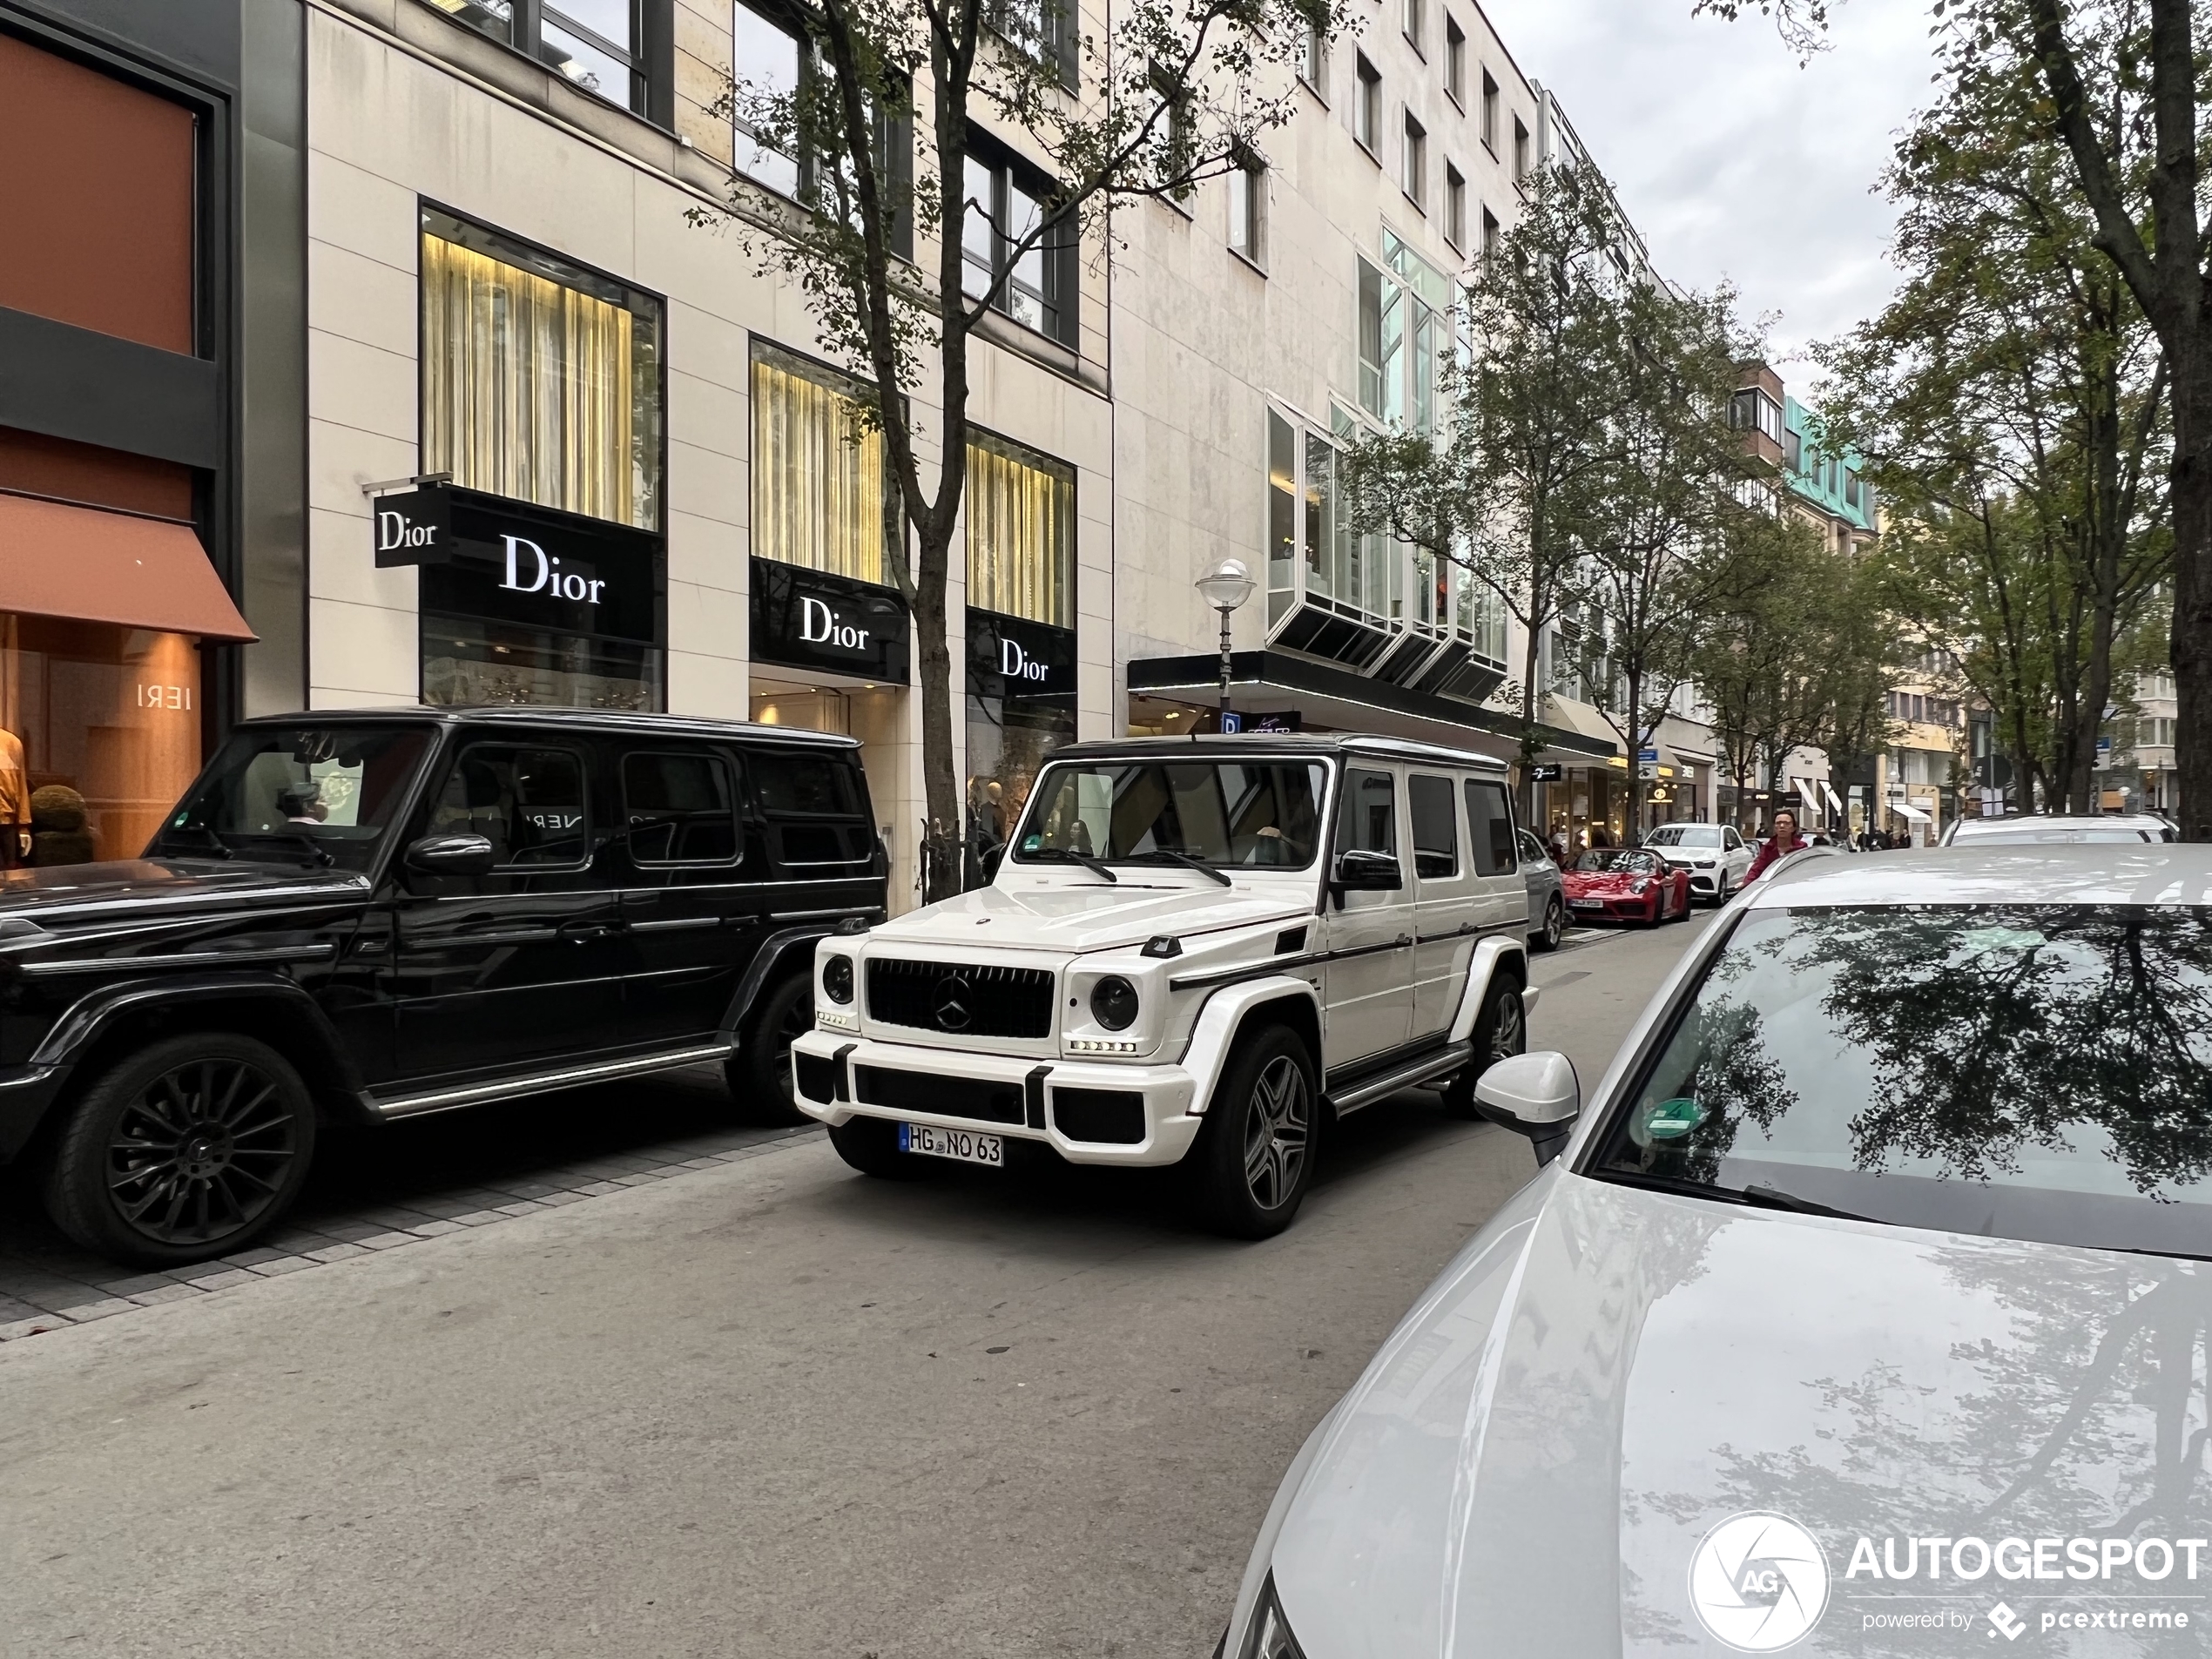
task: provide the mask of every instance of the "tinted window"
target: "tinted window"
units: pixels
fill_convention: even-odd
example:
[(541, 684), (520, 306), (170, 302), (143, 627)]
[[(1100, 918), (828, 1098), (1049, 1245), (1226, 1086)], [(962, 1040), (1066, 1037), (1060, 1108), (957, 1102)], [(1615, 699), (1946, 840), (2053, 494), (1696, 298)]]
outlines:
[(770, 754), (755, 756), (752, 762), (753, 780), (763, 811), (772, 813), (793, 813), (853, 817), (866, 816), (855, 792), (853, 772), (841, 755)]
[[(1471, 839), (1477, 873), (1487, 876), (1513, 873), (1514, 831), (1504, 786), (1494, 782), (1468, 780), (1466, 785)], [(1531, 845), (1525, 849), (1526, 856), (1543, 857), (1541, 847)], [(1531, 840), (1523, 835), (1525, 844)]]
[(1388, 772), (1353, 770), (1346, 774), (1338, 826), (1338, 852), (1360, 850), (1396, 854), (1393, 777)]
[(431, 814), (430, 834), (469, 833), (482, 835), (493, 843), (498, 864), (515, 867), (571, 866), (584, 862), (590, 845), (583, 763), (573, 752), (478, 745), (464, 752), (448, 777)]
[(869, 862), (874, 855), (875, 833), (867, 819), (867, 805), (857, 761), (850, 750), (809, 752), (763, 752), (748, 756), (757, 799), (768, 825), (774, 859), (779, 867), (803, 878), (832, 875)]
[(365, 869), (430, 745), (432, 733), (425, 727), (300, 726), (242, 730), (224, 745), (201, 779), (158, 832), (150, 851), (174, 856), (294, 858), (355, 870)]
[(1457, 816), (1450, 779), (1417, 774), (1409, 778), (1409, 803), (1416, 874), (1424, 879), (1447, 878), (1457, 874)]
[(2203, 909), (2135, 907), (1935, 906), (1750, 912), (1735, 928), (1629, 1109), (1607, 1128), (1594, 1172), (1737, 1192), (1757, 1184), (1865, 1217), (1922, 1228), (2198, 1256), (2212, 1255), (2212, 920)]
[(624, 759), (623, 773), (625, 819), (631, 856), (639, 864), (705, 864), (730, 862), (737, 857), (738, 842), (735, 797), (729, 765), (722, 758), (701, 753), (632, 752)]

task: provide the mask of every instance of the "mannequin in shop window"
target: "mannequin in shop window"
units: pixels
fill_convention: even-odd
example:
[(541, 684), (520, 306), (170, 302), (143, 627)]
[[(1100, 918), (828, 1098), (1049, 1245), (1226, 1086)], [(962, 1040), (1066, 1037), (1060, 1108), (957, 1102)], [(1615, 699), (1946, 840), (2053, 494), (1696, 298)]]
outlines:
[(0, 728), (0, 868), (23, 865), (30, 851), (30, 798), (24, 747), (21, 739), (13, 732)]

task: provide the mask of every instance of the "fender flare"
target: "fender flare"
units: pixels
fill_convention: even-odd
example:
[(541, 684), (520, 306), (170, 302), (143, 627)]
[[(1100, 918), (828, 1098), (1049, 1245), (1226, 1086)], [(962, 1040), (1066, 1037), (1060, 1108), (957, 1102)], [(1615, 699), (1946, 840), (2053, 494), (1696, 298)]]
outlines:
[(1491, 984), (1502, 966), (1507, 966), (1526, 995), (1529, 984), (1526, 939), (1517, 935), (1494, 934), (1479, 941), (1472, 955), (1467, 981), (1459, 1007), (1448, 1032), (1448, 1040), (1453, 1043), (1469, 1041)]
[[(1199, 1010), (1184, 1054), (1183, 1065), (1192, 1079), (1193, 1089), (1189, 1110), (1193, 1116), (1204, 1113), (1249, 1014), (1264, 1005), (1282, 1001), (1298, 1001), (1312, 1013), (1317, 1032), (1321, 1028), (1321, 1005), (1318, 992), (1310, 982), (1294, 976), (1278, 974), (1238, 983), (1217, 990)], [(1318, 1073), (1323, 1057), (1318, 1053), (1312, 1058)]]
[(366, 1085), (328, 1015), (305, 988), (285, 976), (233, 973), (114, 983), (92, 989), (70, 1006), (48, 1029), (27, 1064), (52, 1073), (56, 1095), (66, 1086), (88, 1050), (119, 1022), (143, 1011), (165, 1006), (250, 999), (280, 1007), (285, 1017), (300, 1024), (326, 1070), (318, 1095), (332, 1103), (341, 1103), (363, 1122), (381, 1121), (368, 1103)]
[(834, 921), (823, 922), (778, 930), (763, 940), (738, 985), (722, 1024), (722, 1033), (735, 1043), (765, 990), (788, 972), (786, 960), (795, 953), (804, 954), (808, 964), (805, 971), (811, 974), (814, 946), (837, 931)]

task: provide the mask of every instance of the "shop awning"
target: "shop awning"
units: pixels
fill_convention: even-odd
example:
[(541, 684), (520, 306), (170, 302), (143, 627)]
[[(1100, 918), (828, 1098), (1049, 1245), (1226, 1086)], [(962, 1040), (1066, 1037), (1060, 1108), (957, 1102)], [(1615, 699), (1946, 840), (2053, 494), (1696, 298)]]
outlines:
[(256, 638), (221, 583), (192, 528), (178, 523), (0, 492), (0, 611), (95, 622), (190, 635), (213, 641), (247, 642)]
[(1821, 787), (1831, 807), (1838, 813), (1843, 813), (1845, 810), (1845, 804), (1828, 781), (1823, 779)]
[(1932, 815), (1924, 809), (1903, 800), (1892, 799), (1886, 804), (1890, 811), (1911, 821), (1924, 823), (1932, 823)]

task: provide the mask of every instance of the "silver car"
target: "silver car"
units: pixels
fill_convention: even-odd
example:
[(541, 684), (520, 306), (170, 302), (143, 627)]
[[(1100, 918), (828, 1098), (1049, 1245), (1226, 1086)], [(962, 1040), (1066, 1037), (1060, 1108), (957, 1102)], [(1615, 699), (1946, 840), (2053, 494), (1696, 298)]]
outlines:
[(2212, 1296), (2212, 847), (2143, 843), (1859, 858), (1803, 853), (1740, 897), (1692, 948), (1587, 1097), (1565, 1056), (1534, 1053), (1495, 1063), (1476, 1089), (1488, 1116), (1533, 1137), (1541, 1169), (1430, 1286), (1295, 1458), (1264, 1521), (1223, 1643), (1227, 1659), (1454, 1659), (1756, 1653), (1990, 1655), (2014, 1650), (2078, 1656), (2203, 1654), (2212, 1615), (2212, 1407), (2205, 1368)]
[(2134, 843), (2171, 842), (2179, 839), (2173, 825), (2161, 816), (2148, 814), (2020, 815), (2000, 818), (1953, 819), (1940, 839), (1943, 846), (1992, 846), (2002, 844)]
[(1539, 840), (1526, 829), (1516, 832), (1520, 868), (1527, 894), (1528, 941), (1532, 948), (1541, 952), (1557, 948), (1566, 927), (1566, 914), (1561, 872)]

